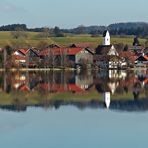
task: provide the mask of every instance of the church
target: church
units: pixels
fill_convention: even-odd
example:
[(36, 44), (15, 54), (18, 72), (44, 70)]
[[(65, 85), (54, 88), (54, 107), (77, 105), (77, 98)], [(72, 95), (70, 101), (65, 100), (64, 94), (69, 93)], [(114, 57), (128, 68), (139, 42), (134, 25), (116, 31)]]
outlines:
[(120, 63), (120, 58), (118, 53), (114, 46), (114, 45), (111, 44), (111, 39), (110, 34), (108, 30), (106, 30), (105, 32), (104, 30), (103, 36), (103, 40), (102, 45), (99, 45), (95, 50), (95, 54), (94, 59), (95, 65), (99, 67), (99, 68), (103, 68), (104, 70), (104, 68), (111, 69), (117, 69), (119, 67)]

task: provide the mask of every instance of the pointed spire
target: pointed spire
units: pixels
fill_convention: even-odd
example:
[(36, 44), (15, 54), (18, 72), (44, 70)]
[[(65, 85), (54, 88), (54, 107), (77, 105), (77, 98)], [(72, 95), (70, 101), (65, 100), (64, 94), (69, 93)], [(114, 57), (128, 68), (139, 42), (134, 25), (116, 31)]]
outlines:
[(103, 32), (103, 45), (107, 46), (110, 45), (110, 34), (108, 30), (107, 30)]

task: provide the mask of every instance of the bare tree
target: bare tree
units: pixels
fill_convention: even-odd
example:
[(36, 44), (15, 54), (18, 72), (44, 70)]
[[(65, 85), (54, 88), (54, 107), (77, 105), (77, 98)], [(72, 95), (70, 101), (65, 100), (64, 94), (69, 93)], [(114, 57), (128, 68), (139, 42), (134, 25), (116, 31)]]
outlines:
[(50, 36), (50, 29), (48, 27), (44, 27), (43, 29), (43, 33), (42, 31), (40, 36), (43, 38), (47, 38), (46, 39)]
[(14, 30), (16, 31), (12, 31), (11, 34), (14, 39), (25, 38), (27, 38), (27, 34), (22, 28), (18, 27)]

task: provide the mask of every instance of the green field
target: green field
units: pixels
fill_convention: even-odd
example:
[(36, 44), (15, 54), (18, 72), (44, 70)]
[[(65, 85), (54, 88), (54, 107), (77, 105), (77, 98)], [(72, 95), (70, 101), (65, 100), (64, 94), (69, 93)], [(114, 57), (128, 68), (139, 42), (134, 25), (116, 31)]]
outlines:
[[(51, 37), (46, 39), (44, 38), (39, 37), (39, 34), (41, 33), (31, 32), (26, 32), (27, 36), (27, 38), (24, 38), (14, 39), (10, 32), (0, 32), (0, 46), (1, 48), (7, 46), (5, 45), (9, 45), (13, 47), (14, 48), (20, 47), (24, 48), (35, 47), (40, 47), (40, 44), (50, 44), (54, 43), (59, 45), (62, 46), (66, 46), (73, 43), (90, 43), (92, 47), (96, 47), (98, 45), (102, 43), (102, 37), (92, 37), (89, 35), (66, 35), (66, 37)], [(131, 45), (132, 45), (134, 37), (128, 36), (130, 37), (116, 37), (112, 36), (111, 39), (111, 41), (113, 44), (120, 43)], [(139, 39), (140, 43), (140, 44), (144, 45), (146, 39)]]

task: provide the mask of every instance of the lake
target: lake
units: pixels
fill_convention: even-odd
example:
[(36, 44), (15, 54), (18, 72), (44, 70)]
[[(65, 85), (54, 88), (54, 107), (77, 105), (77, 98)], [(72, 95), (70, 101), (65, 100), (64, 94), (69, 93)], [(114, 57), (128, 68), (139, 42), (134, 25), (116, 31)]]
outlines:
[(109, 147), (118, 148), (133, 147), (135, 148), (148, 147), (147, 139), (148, 135), (148, 130), (147, 126), (148, 122), (148, 71), (121, 71), (111, 70), (109, 71), (90, 71), (74, 72), (54, 71), (32, 72), (1, 72), (0, 75), (0, 140), (1, 147), (8, 148), (14, 148), (18, 147), (25, 148), (60, 148), (58, 147), (67, 148), (99, 148), (97, 147), (105, 148)]

